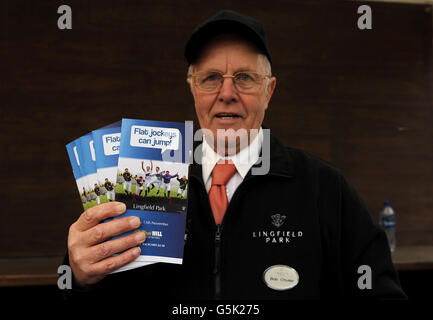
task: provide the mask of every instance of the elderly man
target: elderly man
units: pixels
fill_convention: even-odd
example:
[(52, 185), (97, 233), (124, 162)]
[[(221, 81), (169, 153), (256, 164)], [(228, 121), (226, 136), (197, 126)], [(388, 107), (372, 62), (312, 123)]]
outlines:
[[(96, 297), (113, 298), (129, 294), (150, 297), (188, 299), (310, 299), (351, 297), (406, 298), (399, 284), (384, 232), (374, 225), (364, 202), (339, 171), (324, 161), (298, 150), (284, 147), (272, 134), (269, 139), (269, 171), (262, 175), (252, 174), (252, 169), (257, 166), (259, 157), (266, 158), (263, 146), (266, 141), (261, 125), (270, 100), (276, 86), (276, 80), (271, 73), (271, 59), (263, 27), (260, 22), (232, 11), (222, 11), (195, 29), (186, 46), (185, 55), (189, 66), (187, 80), (195, 102), (195, 108), (201, 128), (207, 130), (202, 147), (202, 164), (193, 164), (190, 173), (188, 199), (187, 234), (182, 265), (158, 264), (106, 276), (111, 272), (133, 260), (139, 255), (138, 245), (145, 240), (141, 232), (106, 242), (108, 238), (138, 228), (140, 221), (133, 218), (122, 218), (103, 224), (98, 222), (111, 217), (120, 216), (125, 210), (124, 205), (116, 202), (100, 205), (85, 211), (70, 229), (68, 242), (69, 262), (74, 274), (74, 288), (65, 294), (69, 297)], [(221, 135), (221, 128), (247, 132), (245, 145), (238, 141), (230, 148), (231, 135)]]

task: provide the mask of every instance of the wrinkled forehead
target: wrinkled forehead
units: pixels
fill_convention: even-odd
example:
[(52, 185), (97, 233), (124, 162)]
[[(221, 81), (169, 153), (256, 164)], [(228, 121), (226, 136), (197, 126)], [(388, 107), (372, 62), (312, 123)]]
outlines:
[(193, 64), (194, 71), (197, 72), (207, 70), (218, 70), (223, 72), (227, 72), (228, 65), (235, 69), (265, 72), (265, 61), (266, 57), (262, 54), (255, 44), (240, 36), (235, 34), (222, 34), (212, 38), (203, 46), (199, 52), (197, 60)]

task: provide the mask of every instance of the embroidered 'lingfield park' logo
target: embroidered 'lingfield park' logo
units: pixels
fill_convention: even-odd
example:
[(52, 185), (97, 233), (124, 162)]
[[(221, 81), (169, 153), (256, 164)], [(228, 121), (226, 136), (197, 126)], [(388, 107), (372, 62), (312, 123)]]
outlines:
[[(265, 243), (289, 243), (291, 238), (299, 238), (303, 236), (303, 231), (283, 230), (262, 230), (258, 231), (252, 231), (252, 238), (263, 238), (265, 241)], [(275, 214), (271, 216), (271, 222), (274, 227), (280, 228), (284, 223), (287, 216), (279, 214)]]

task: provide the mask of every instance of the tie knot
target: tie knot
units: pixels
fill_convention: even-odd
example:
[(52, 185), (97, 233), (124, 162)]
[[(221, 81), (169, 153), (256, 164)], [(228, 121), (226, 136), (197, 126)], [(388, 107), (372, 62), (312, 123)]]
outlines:
[(234, 164), (232, 162), (228, 163), (224, 162), (225, 163), (217, 163), (214, 168), (212, 172), (212, 185), (226, 185), (227, 183), (235, 173), (236, 172), (236, 168)]

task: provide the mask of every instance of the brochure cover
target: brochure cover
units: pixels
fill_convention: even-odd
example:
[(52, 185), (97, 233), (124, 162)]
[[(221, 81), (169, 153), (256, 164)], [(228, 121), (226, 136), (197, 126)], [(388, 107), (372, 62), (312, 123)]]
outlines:
[(135, 261), (148, 261), (181, 264), (183, 255), (185, 224), (187, 205), (187, 192), (189, 163), (192, 153), (192, 141), (193, 133), (192, 122), (181, 123), (143, 120), (123, 119), (121, 126), (121, 139), (117, 173), (122, 182), (116, 185), (116, 200), (126, 203), (127, 211), (122, 217), (129, 216), (138, 216), (141, 220), (141, 226), (136, 232), (146, 232), (146, 240), (141, 246), (141, 256)]
[(97, 178), (101, 196), (100, 199), (101, 203), (115, 200), (115, 190), (117, 182), (117, 169), (120, 146), (121, 127), (121, 123), (117, 122), (118, 126), (106, 127), (92, 131), (93, 139), (93, 144), (95, 152), (97, 174)]
[(74, 177), (76, 181), (77, 188), (83, 205), (83, 208), (86, 209), (87, 200), (86, 196), (88, 192), (87, 187), (87, 182), (86, 178), (81, 169), (79, 146), (77, 146), (77, 139), (67, 144), (66, 147), (68, 155), (71, 165)]
[(92, 207), (101, 203), (100, 199), (101, 195), (101, 191), (99, 187), (97, 176), (96, 163), (96, 159), (93, 144), (93, 137), (91, 133), (89, 133), (77, 139), (77, 144), (80, 148), (79, 149), (81, 156), (81, 164), (82, 171), (86, 177), (87, 183), (87, 202), (85, 205), (85, 209)]
[[(121, 122), (119, 121), (114, 124), (92, 131), (96, 161), (97, 172), (97, 176), (101, 192), (101, 203), (115, 200), (115, 192), (117, 177), (117, 169), (120, 146), (121, 126)], [(150, 262), (134, 261), (114, 271), (113, 273), (121, 272), (154, 263)]]

